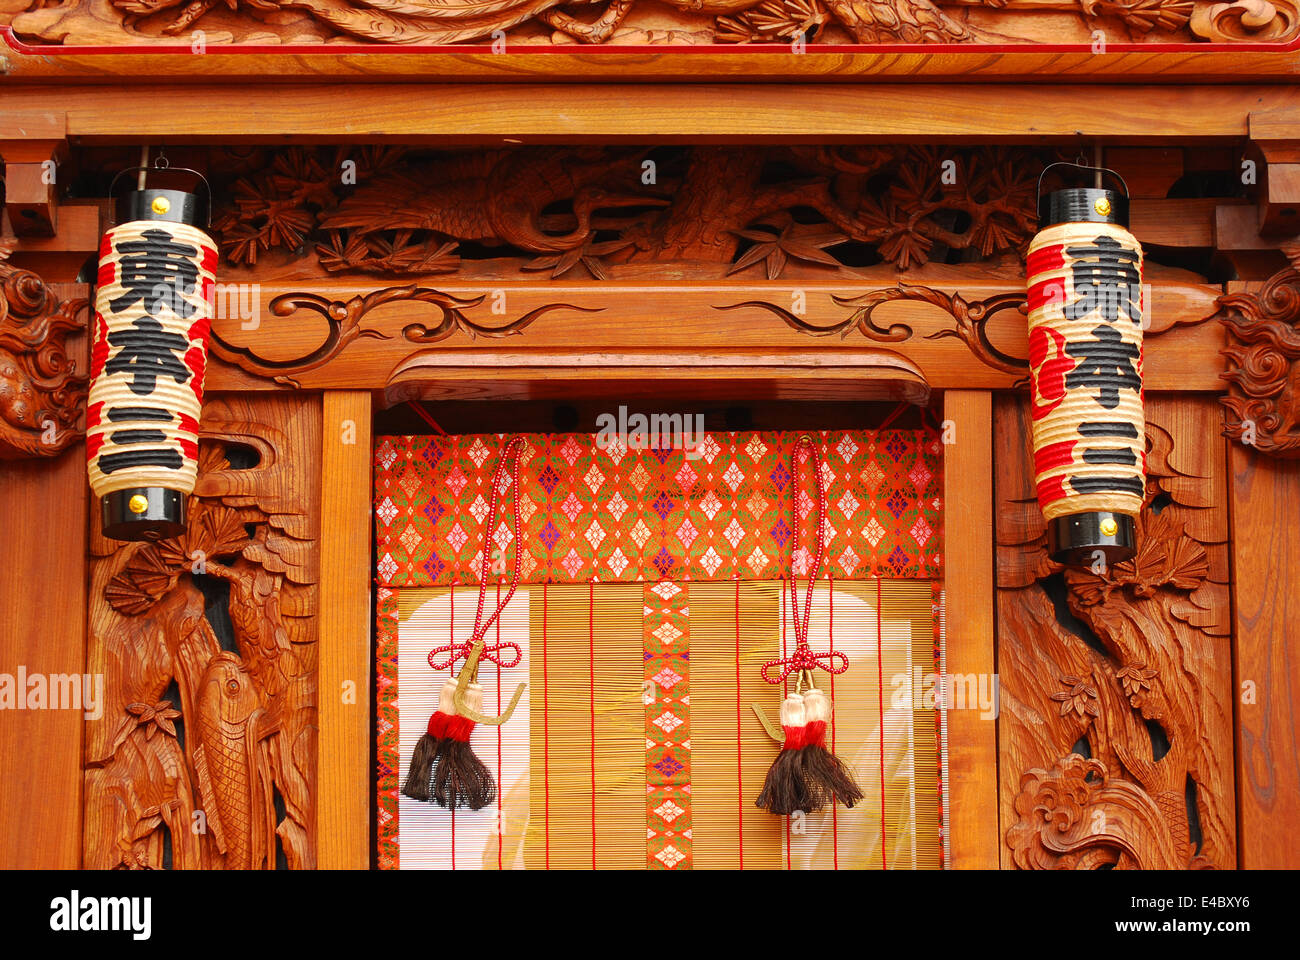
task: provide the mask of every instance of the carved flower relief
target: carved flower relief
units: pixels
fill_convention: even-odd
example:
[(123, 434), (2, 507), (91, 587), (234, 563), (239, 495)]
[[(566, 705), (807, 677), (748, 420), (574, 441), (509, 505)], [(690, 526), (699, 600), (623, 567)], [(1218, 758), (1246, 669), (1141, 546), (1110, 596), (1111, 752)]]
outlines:
[(1089, 683), (1087, 679), (1070, 676), (1062, 676), (1060, 680), (1069, 690), (1051, 694), (1051, 699), (1060, 703), (1060, 716), (1067, 716), (1072, 712), (1089, 722), (1087, 718), (1100, 716), (1097, 688)]
[(143, 702), (135, 702), (128, 705), (126, 710), (137, 718), (137, 728), (144, 726), (146, 740), (151, 739), (160, 730), (173, 738), (177, 738), (177, 732), (173, 721), (182, 715), (170, 701), (163, 700), (151, 706)]
[(1124, 692), (1128, 697), (1133, 708), (1140, 709), (1147, 693), (1151, 689), (1152, 681), (1157, 675), (1157, 669), (1142, 664), (1129, 664), (1121, 668), (1116, 674), (1116, 678)]

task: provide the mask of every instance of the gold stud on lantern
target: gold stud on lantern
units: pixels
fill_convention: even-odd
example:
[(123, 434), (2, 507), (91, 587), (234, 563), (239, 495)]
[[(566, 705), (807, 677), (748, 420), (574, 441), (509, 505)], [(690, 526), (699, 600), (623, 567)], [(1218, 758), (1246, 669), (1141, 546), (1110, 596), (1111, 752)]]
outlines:
[(1142, 374), (1142, 247), (1127, 229), (1129, 203), (1126, 185), (1122, 191), (1101, 187), (1103, 174), (1124, 182), (1114, 171), (1062, 163), (1047, 167), (1069, 167), (1093, 173), (1095, 186), (1059, 189), (1043, 198), (1039, 179), (1039, 232), (1030, 242), (1027, 259), (1030, 379), (1037, 496), (1048, 525), (1049, 547), (1053, 560), (1071, 565), (1115, 564), (1132, 556), (1135, 549), (1134, 519), (1141, 509), (1145, 487), (1145, 445)]
[[(102, 237), (97, 280), (87, 418), (87, 456), (90, 485), (101, 501), (104, 536), (120, 540), (148, 540), (179, 535), (185, 528), (185, 497), (193, 491), (197, 468), (198, 430), (217, 254), (216, 246), (205, 230), (210, 209), (201, 211), (196, 193), (173, 189), (147, 188), (144, 174), (137, 189), (119, 199), (116, 224)], [(130, 168), (159, 176), (174, 174), (194, 175), (207, 188), (206, 180), (194, 170), (168, 169), (161, 157), (152, 168)]]

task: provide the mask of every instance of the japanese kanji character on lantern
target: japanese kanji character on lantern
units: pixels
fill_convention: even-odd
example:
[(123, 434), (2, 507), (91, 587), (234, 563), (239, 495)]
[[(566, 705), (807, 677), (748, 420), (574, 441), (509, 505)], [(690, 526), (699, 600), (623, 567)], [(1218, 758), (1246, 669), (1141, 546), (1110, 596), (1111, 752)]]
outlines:
[(1134, 520), (1143, 503), (1145, 456), (1142, 371), (1142, 248), (1128, 229), (1128, 192), (1101, 187), (1105, 173), (1124, 183), (1114, 172), (1067, 163), (1047, 167), (1073, 167), (1096, 175), (1095, 186), (1060, 189), (1039, 200), (1040, 232), (1031, 240), (1027, 258), (1030, 380), (1037, 497), (1048, 524), (1049, 551), (1057, 562), (1095, 566), (1127, 560), (1135, 550)]
[(91, 381), (86, 420), (88, 473), (93, 492), (100, 497), (104, 535), (113, 539), (138, 540), (176, 536), (185, 529), (185, 497), (192, 492), (196, 478), (198, 431), (217, 252), (215, 244), (200, 226), (202, 217), (195, 193), (143, 186), (123, 197), (118, 206), (118, 225), (108, 230), (101, 241), (92, 341)]

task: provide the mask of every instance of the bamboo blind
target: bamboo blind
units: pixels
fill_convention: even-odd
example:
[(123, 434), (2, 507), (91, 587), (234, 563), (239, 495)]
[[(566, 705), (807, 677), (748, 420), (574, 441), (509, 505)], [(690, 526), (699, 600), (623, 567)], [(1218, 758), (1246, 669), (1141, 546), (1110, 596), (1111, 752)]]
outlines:
[[(866, 797), (854, 809), (836, 808), (789, 818), (775, 817), (753, 806), (778, 747), (754, 718), (753, 703), (775, 721), (784, 690), (762, 682), (758, 672), (765, 661), (794, 649), (789, 595), (781, 582), (680, 583), (690, 646), (681, 669), (689, 674), (687, 703), (674, 708), (689, 713), (683, 757), (688, 791), (672, 794), (690, 813), (668, 826), (687, 824), (688, 835), (674, 837), (694, 868), (935, 868), (941, 866), (938, 727), (936, 711), (921, 696), (927, 676), (934, 674), (935, 629), (929, 580), (819, 581), (814, 596), (809, 639), (815, 650), (844, 650), (852, 663), (846, 674), (817, 677), (835, 702), (831, 747), (851, 767)], [(530, 684), (513, 718), (503, 727), (476, 726), (471, 745), (502, 784), (497, 809), (455, 811), (400, 798), (400, 863), (403, 868), (642, 868), (647, 866), (647, 758), (654, 729), (647, 726), (645, 624), (651, 612), (644, 584), (575, 584), (522, 588), (501, 618), (501, 638), (521, 644), (521, 665), (505, 671), (486, 663), (481, 674), (488, 711), (507, 701), (517, 681)], [(473, 619), (477, 589), (415, 588), (399, 592), (400, 758), (402, 771), (435, 703), (440, 682), (425, 660), (431, 647), (464, 637)]]

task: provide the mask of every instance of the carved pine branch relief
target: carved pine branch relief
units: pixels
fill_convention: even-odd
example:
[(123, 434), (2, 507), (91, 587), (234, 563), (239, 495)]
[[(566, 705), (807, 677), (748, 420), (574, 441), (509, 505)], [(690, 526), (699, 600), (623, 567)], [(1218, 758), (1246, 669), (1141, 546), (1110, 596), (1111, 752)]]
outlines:
[(1063, 569), (1048, 560), (1027, 457), (1028, 421), (1022, 405), (1008, 397), (998, 410), (998, 531), (999, 672), (1003, 697), (1000, 730), (1003, 808), (1014, 813), (1003, 835), (1009, 862), (1019, 867), (1186, 869), (1235, 865), (1226, 490), (1222, 447), (1205, 444), (1217, 415), (1209, 401), (1148, 401), (1148, 491), (1139, 523), (1137, 556), (1107, 569)]
[(340, 275), (503, 277), (607, 278), (618, 264), (698, 264), (700, 275), (781, 278), (802, 264), (826, 272), (883, 262), (904, 270), (958, 254), (968, 261), (988, 261), (1021, 253), (1034, 230), (1033, 173), (1050, 153), (1011, 147), (967, 148), (809, 147), (573, 148), (551, 147), (424, 153), (393, 147), (343, 151), (297, 147), (270, 153), (261, 168), (233, 164), (215, 226), (227, 265), (248, 268), (263, 262)]
[(93, 868), (274, 869), (280, 856), (289, 868), (311, 868), (315, 862), (314, 794), (316, 725), (315, 652), (317, 499), (307, 467), (319, 442), (319, 414), (313, 400), (274, 397), (256, 401), (212, 400), (207, 406), (198, 485), (190, 502), (188, 530), (180, 537), (152, 543), (117, 544), (101, 539), (91, 566), (90, 663), (106, 679), (103, 715), (87, 721), (85, 788), (85, 865)]

